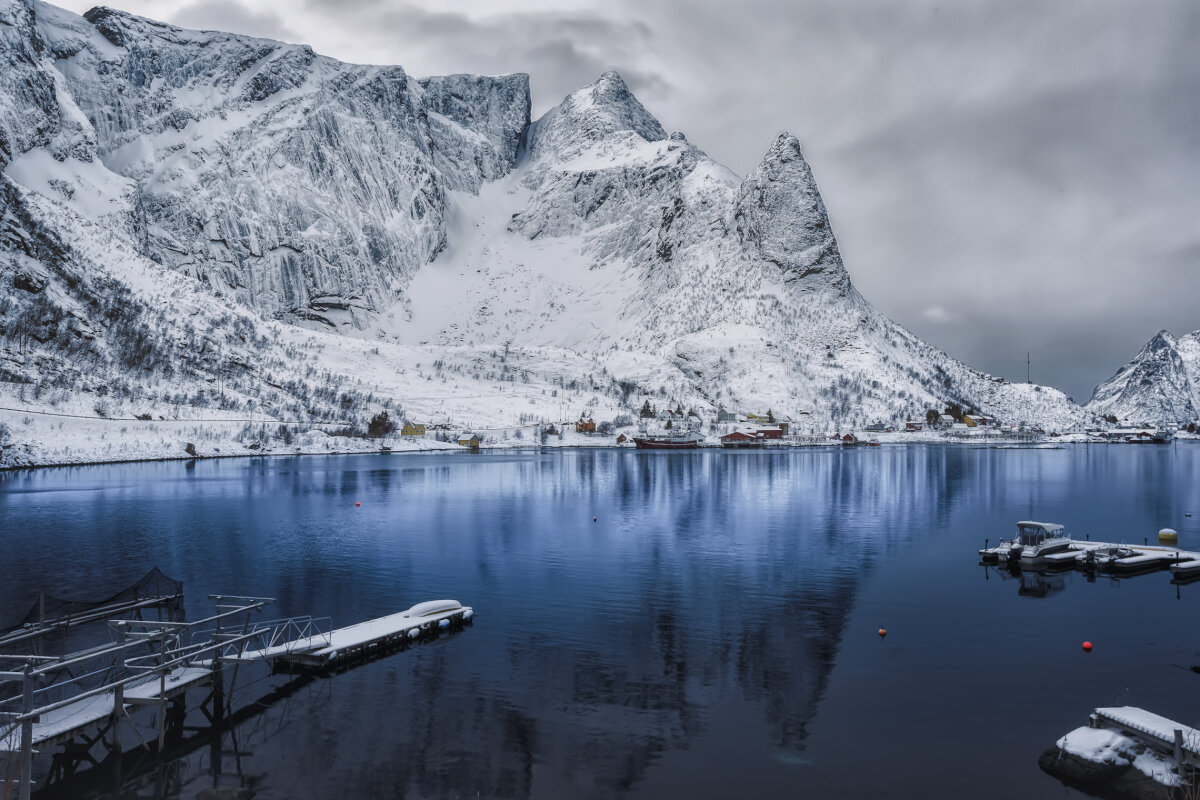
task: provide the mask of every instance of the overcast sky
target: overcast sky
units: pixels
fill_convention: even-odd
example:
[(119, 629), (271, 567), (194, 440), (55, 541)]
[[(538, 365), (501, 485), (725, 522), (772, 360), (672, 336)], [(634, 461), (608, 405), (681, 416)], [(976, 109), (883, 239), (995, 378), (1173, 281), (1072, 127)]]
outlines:
[[(1026, 351), (1031, 351), (1033, 380), (1058, 386), (1081, 402), (1162, 327), (1180, 335), (1200, 325), (1200, 2), (976, 0), (758, 0), (702, 3), (679, 0), (440, 0), (436, 3), (384, 0), (109, 0), (114, 7), (191, 27), (222, 29), (310, 44), (320, 53), (354, 62), (400, 64), (412, 74), (529, 72), (536, 116), (608, 68), (618, 69), (667, 130), (678, 130), (718, 160), (745, 175), (783, 129), (798, 135), (821, 189), (852, 280), (879, 309), (932, 343), (978, 368), (1023, 381)], [(92, 4), (71, 0), (60, 4), (81, 13)]]

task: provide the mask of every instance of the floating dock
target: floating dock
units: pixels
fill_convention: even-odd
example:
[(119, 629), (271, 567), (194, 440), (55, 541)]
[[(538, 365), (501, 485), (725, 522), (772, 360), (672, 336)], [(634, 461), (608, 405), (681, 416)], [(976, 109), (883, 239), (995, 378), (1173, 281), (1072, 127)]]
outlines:
[(394, 649), (407, 642), (467, 621), (473, 617), (473, 609), (452, 600), (435, 600), (418, 604), (405, 611), (323, 633), (310, 633), (295, 639), (258, 649), (250, 649), (224, 660), (228, 662), (266, 661), (289, 667), (308, 669), (325, 669), (347, 661), (360, 660)]
[[(1136, 545), (1076, 540), (1065, 550), (1044, 555), (1032, 562), (1010, 559), (1011, 563), (1034, 569), (1103, 569), (1117, 574), (1128, 575), (1158, 570), (1166, 566), (1180, 579), (1200, 578), (1200, 553), (1162, 545)], [(1005, 541), (995, 547), (983, 547), (977, 551), (985, 563), (994, 563), (1010, 558), (1012, 541)]]

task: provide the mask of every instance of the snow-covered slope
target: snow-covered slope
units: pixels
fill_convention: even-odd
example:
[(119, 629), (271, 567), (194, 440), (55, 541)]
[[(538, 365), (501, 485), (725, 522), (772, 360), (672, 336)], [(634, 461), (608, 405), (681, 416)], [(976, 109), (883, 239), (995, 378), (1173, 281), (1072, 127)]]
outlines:
[(527, 151), (514, 171), (471, 197), (455, 195), (447, 249), (417, 273), (411, 286), (414, 314), (395, 308), (380, 329), (404, 342), (438, 344), (506, 342), (516, 346), (559, 345), (594, 354), (614, 378), (654, 391), (667, 375), (684, 375), (691, 392), (709, 408), (773, 409), (819, 422), (818, 427), (916, 415), (954, 401), (1016, 422), (1029, 421), (1059, 427), (1079, 419), (1079, 409), (1056, 389), (1003, 383), (964, 366), (879, 314), (855, 289), (844, 266), (816, 183), (794, 135), (780, 135), (753, 172), (742, 180), (676, 133), (668, 135), (613, 72), (571, 95), (530, 127)]
[(1138, 423), (1188, 423), (1200, 420), (1200, 330), (1177, 338), (1165, 330), (1155, 335), (1132, 360), (1120, 369), (1113, 377), (1096, 387), (1086, 409), (1096, 414)]
[(34, 0), (0, 0), (0, 311), (0, 377), (27, 407), (62, 404), (86, 411), (98, 395), (132, 413), (221, 409), (268, 417), (363, 423), (368, 413), (384, 406), (457, 425), (502, 427), (587, 413), (606, 419), (640, 406), (645, 396), (702, 410), (773, 411), (817, 430), (917, 415), (952, 402), (1009, 420), (1065, 427), (1082, 411), (1054, 388), (1004, 383), (969, 368), (880, 315), (851, 284), (811, 170), (795, 137), (781, 134), (743, 180), (677, 134), (668, 134), (615, 73), (607, 73), (531, 123), (527, 76), (410, 78), (401, 68), (346, 65), (297, 46), (223, 33), (189, 31), (103, 8), (76, 15)]

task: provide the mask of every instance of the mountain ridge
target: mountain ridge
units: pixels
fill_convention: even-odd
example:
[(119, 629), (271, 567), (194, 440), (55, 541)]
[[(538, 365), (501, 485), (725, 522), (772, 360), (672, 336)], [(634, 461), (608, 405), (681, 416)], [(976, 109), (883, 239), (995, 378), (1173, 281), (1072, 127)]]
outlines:
[(1162, 329), (1150, 339), (1137, 354), (1110, 378), (1097, 386), (1085, 408), (1095, 414), (1135, 423), (1168, 424), (1185, 424), (1200, 421), (1200, 330), (1177, 338), (1168, 331)]
[[(571, 412), (615, 416), (654, 396), (713, 412), (720, 406), (790, 415), (815, 430), (918, 416), (952, 402), (1016, 422), (1064, 428), (1087, 415), (1055, 388), (1003, 382), (960, 363), (882, 315), (857, 292), (844, 265), (817, 183), (795, 136), (777, 135), (754, 170), (740, 178), (677, 133), (668, 133), (614, 71), (605, 73), (532, 121), (527, 75), (410, 77), (401, 67), (347, 65), (297, 46), (218, 32), (195, 32), (100, 7), (81, 17), (34, 0), (0, 0), (4, 47), (14, 65), (0, 96), (0, 154), (9, 236), (0, 242), (0, 300), (9, 311), (0, 365), (11, 384), (55, 383), (72, 403), (99, 387), (121, 386), (122, 403), (163, 403), (166, 379), (186, 383), (182, 406), (255, 408), (362, 424), (367, 413), (387, 405), (424, 418), (455, 414), (454, 423), (502, 425), (561, 418), (569, 396)], [(123, 323), (158, 354), (144, 366), (120, 361), (112, 321), (89, 309), (107, 307), (99, 279), (134, 296)], [(498, 398), (514, 380), (529, 387), (520, 402)], [(62, 243), (50, 258), (30, 254), (49, 239)], [(91, 367), (81, 371), (72, 355), (84, 341)]]

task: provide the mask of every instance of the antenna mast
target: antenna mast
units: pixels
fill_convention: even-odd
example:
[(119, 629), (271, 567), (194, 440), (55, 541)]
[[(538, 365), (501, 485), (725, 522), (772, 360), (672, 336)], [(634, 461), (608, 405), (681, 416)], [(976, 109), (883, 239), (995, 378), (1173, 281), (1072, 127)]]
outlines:
[(1031, 352), (1027, 351), (1027, 383), (1031, 383), (1030, 360), (1030, 353)]

